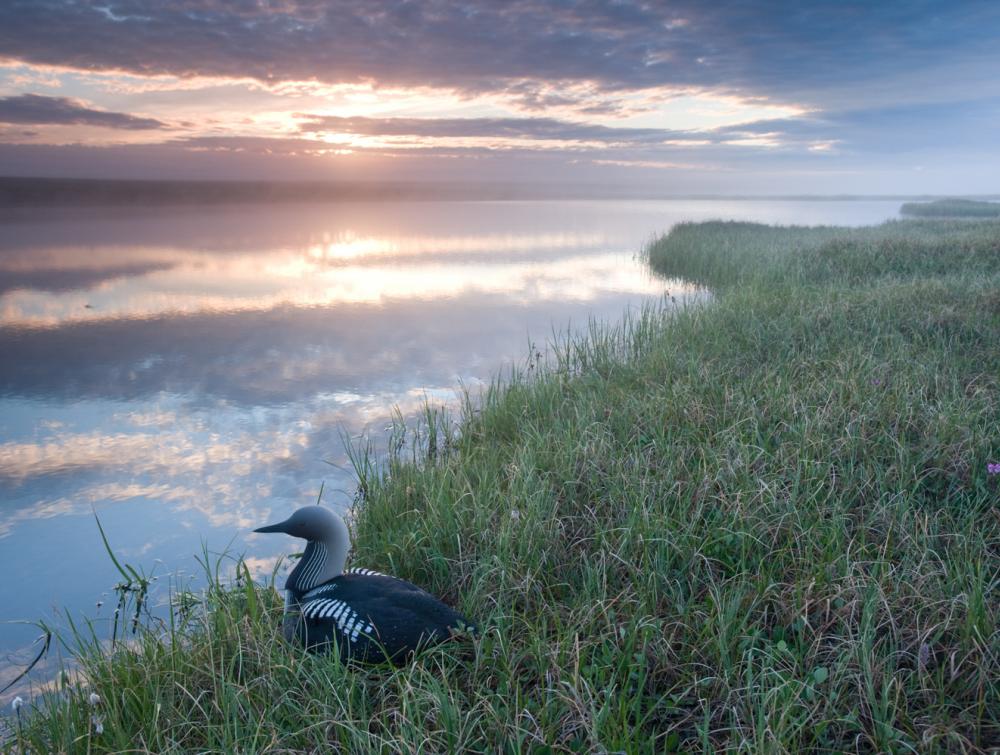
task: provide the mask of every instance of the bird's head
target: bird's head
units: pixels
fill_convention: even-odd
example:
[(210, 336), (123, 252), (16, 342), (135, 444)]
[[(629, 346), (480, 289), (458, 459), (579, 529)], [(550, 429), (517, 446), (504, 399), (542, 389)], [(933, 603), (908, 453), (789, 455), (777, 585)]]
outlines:
[(286, 580), (285, 589), (297, 596), (343, 573), (350, 542), (348, 529), (342, 518), (329, 509), (316, 505), (299, 508), (287, 520), (255, 529), (259, 533), (284, 533), (309, 541), (301, 558)]
[(347, 528), (342, 518), (332, 511), (319, 505), (313, 505), (300, 508), (293, 513), (291, 517), (281, 522), (257, 528), (253, 532), (262, 533), (284, 533), (310, 541), (335, 542), (347, 542), (349, 538)]

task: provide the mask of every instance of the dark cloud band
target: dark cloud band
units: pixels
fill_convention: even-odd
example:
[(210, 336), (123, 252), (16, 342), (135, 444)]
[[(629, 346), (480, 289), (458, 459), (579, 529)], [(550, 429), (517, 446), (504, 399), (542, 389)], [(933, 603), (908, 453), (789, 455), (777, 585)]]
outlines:
[(90, 108), (72, 99), (60, 97), (50, 97), (32, 94), (0, 98), (0, 123), (44, 125), (85, 125), (128, 130), (148, 130), (165, 128), (166, 124), (154, 119), (138, 117), (124, 113), (104, 111)]
[(342, 133), (375, 136), (407, 136), (419, 138), (444, 138), (489, 137), (513, 139), (593, 141), (609, 142), (626, 141), (635, 143), (648, 142), (653, 143), (667, 139), (692, 140), (703, 138), (695, 132), (645, 128), (619, 128), (540, 117), (532, 118), (384, 118), (324, 116), (301, 114), (301, 131), (308, 133)]
[[(1000, 5), (992, 0), (931, 0), (874, 3), (833, 0), (800, 3), (678, 0), (668, 3), (588, 0), (501, 2), (489, 0), (414, 3), (344, 0), (290, 0), (280, 3), (222, 3), (212, 0), (165, 3), (158, 0), (8, 0), (0, 4), (0, 57), (87, 70), (114, 70), (141, 74), (249, 76), (262, 81), (313, 80), (328, 82), (374, 80), (385, 84), (452, 87), (468, 91), (499, 91), (527, 81), (591, 82), (613, 89), (670, 86), (706, 87), (816, 103), (823, 90), (931, 68), (943, 60), (974, 61), (984, 83), (991, 75), (986, 64), (999, 62), (994, 32), (1000, 27)], [(530, 87), (522, 94), (526, 105), (548, 102), (545, 95)]]

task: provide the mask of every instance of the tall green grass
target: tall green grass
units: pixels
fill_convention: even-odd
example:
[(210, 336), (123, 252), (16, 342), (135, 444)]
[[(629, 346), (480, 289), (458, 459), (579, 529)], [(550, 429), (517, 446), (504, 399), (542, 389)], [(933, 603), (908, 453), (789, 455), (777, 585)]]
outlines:
[(935, 217), (939, 218), (952, 217), (977, 218), (1000, 218), (1000, 203), (963, 199), (943, 199), (929, 202), (912, 202), (903, 204), (900, 211), (904, 215), (916, 217)]
[[(418, 442), (393, 444), (400, 451), (380, 465), (358, 456), (363, 498), (357, 512), (354, 560), (412, 579), (477, 619), (482, 634), (475, 641), (442, 645), (403, 669), (355, 670), (287, 646), (278, 638), (280, 606), (276, 592), (247, 581), (186, 595), (169, 626), (150, 625), (113, 651), (94, 641), (73, 639), (87, 683), (41, 701), (20, 739), (32, 751), (531, 753), (612, 752), (977, 752), (1000, 746), (1000, 477), (988, 475), (987, 463), (1000, 461), (1000, 225), (905, 222), (864, 229), (806, 229), (718, 223), (680, 226), (647, 251), (654, 268), (712, 286), (715, 302), (675, 311), (654, 308), (552, 345), (547, 363), (532, 362), (467, 402), (458, 426), (431, 412)], [(95, 707), (104, 733), (94, 734)]]
[(652, 267), (665, 273), (697, 281), (714, 288), (753, 283), (782, 288), (837, 283), (868, 287), (882, 283), (884, 276), (934, 278), (962, 272), (968, 277), (993, 275), (1000, 260), (1000, 222), (949, 220), (904, 220), (863, 228), (823, 227), (778, 227), (746, 222), (720, 221), (678, 224), (666, 237), (648, 246), (645, 253)]

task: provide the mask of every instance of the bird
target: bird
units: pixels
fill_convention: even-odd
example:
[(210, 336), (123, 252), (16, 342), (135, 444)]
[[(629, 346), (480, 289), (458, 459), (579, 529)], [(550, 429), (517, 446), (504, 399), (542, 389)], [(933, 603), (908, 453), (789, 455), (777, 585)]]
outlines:
[(442, 642), (462, 633), (472, 634), (476, 629), (465, 617), (428, 592), (405, 580), (370, 569), (358, 568), (344, 569), (351, 540), (344, 519), (321, 505), (310, 505), (298, 509), (285, 521), (255, 529), (255, 533), (284, 533), (308, 541), (304, 553), (286, 580), (283, 634), (289, 642), (300, 642), (307, 650), (318, 653), (337, 652), (342, 662), (403, 664), (419, 650)]

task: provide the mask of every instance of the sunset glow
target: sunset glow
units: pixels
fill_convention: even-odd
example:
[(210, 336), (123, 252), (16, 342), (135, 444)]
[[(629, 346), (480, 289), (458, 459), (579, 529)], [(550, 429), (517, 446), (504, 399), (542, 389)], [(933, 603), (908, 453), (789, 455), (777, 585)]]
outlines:
[(923, 180), (940, 192), (963, 176), (965, 190), (985, 189), (998, 164), (984, 137), (1000, 113), (993, 34), (1000, 21), (995, 3), (950, 3), (924, 15), (906, 4), (882, 4), (861, 14), (835, 4), (811, 3), (790, 14), (723, 4), (500, 4), (465, 2), (439, 6), (303, 1), (235, 7), (197, 0), (177, 5), (134, 0), (73, 2), (5, 2), (0, 15), (0, 174), (151, 178), (395, 179), (605, 183), (626, 181), (668, 192), (913, 191)]

